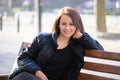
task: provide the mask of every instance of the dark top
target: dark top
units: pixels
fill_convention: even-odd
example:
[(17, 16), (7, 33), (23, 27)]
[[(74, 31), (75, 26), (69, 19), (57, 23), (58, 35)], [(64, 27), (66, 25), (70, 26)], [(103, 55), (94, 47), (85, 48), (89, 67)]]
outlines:
[(45, 73), (49, 80), (62, 80), (62, 77), (67, 69), (68, 69), (72, 62), (74, 55), (72, 50), (69, 44), (67, 47), (66, 45), (66, 47), (62, 49), (58, 49), (55, 54), (54, 52), (52, 56), (51, 56), (43, 69), (44, 74)]

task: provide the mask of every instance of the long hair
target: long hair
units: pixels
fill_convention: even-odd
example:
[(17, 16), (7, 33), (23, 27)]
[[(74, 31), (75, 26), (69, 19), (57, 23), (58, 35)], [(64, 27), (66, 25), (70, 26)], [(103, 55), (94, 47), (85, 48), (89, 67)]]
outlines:
[(81, 17), (78, 11), (71, 7), (63, 7), (58, 13), (54, 22), (52, 29), (52, 33), (58, 33), (59, 35), (60, 31), (59, 26), (61, 16), (64, 15), (68, 15), (72, 20), (76, 28), (79, 29), (79, 30), (82, 34), (84, 31), (84, 29)]

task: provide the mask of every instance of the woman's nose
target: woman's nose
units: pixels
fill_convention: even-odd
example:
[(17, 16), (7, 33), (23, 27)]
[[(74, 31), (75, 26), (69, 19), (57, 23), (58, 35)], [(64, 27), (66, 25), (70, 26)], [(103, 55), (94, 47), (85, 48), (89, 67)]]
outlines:
[(70, 25), (68, 25), (67, 24), (66, 29), (69, 29), (70, 27)]

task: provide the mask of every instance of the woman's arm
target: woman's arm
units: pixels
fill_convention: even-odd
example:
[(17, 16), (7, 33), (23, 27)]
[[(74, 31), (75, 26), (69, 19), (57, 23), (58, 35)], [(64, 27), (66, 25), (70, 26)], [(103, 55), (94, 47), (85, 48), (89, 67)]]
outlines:
[(24, 70), (30, 72), (30, 73), (34, 73), (34, 75), (36, 71), (41, 70), (42, 70), (41, 66), (39, 65), (34, 61), (39, 52), (40, 49), (42, 45), (41, 43), (41, 39), (39, 37), (38, 39), (38, 35), (33, 41), (29, 48), (25, 51), (21, 52), (23, 53), (18, 57), (18, 66)]
[(104, 50), (102, 46), (98, 41), (94, 39), (87, 33), (83, 33), (83, 34), (78, 40), (81, 45), (86, 49), (90, 49), (89, 50), (91, 49)]
[(103, 50), (103, 48), (101, 44), (96, 40), (92, 38), (89, 34), (84, 32), (85, 33), (82, 33), (78, 30), (80, 29), (76, 30), (75, 34), (71, 37), (78, 39), (78, 42), (86, 49), (92, 49)]

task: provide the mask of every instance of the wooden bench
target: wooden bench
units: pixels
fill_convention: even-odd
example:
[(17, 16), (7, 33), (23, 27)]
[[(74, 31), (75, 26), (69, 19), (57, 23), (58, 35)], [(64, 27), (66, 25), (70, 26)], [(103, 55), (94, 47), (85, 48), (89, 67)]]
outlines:
[(83, 67), (83, 71), (81, 71), (79, 76), (78, 79), (79, 80), (120, 80), (120, 53), (114, 52), (105, 51), (97, 50), (86, 50), (85, 55), (85, 63)]
[[(79, 75), (78, 80), (120, 80), (120, 53), (116, 52), (105, 51), (99, 50), (86, 50), (85, 53), (85, 63)], [(26, 48), (31, 44), (27, 42), (23, 42), (18, 54), (19, 56), (21, 52), (21, 51)], [(7, 80), (8, 75), (0, 75), (0, 80)]]

